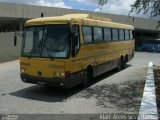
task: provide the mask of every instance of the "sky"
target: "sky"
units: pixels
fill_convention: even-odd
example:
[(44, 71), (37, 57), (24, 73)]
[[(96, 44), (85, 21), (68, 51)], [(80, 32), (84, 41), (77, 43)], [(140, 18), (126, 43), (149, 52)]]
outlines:
[[(101, 8), (98, 4), (98, 0), (0, 0), (0, 2), (15, 3), (24, 4), (37, 5), (41, 6), (58, 7), (72, 9), (84, 10), (91, 11), (107, 13), (116, 14), (124, 15), (128, 15), (128, 14), (130, 10), (130, 5), (136, 0), (108, 0), (107, 4), (102, 7)], [(138, 14), (132, 13), (131, 16), (142, 17), (149, 18), (150, 16), (150, 14), (143, 15), (145, 14), (142, 13)]]

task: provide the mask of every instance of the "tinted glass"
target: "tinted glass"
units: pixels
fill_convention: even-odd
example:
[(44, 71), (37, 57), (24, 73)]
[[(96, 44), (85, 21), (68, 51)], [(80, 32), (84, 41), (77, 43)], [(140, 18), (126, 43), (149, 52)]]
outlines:
[(119, 36), (120, 40), (124, 40), (125, 38), (124, 33), (124, 29), (120, 29), (119, 32)]
[(109, 28), (104, 28), (104, 40), (106, 41), (110, 41), (112, 39), (111, 36), (111, 29)]
[(125, 39), (128, 40), (129, 38), (129, 30), (125, 30)]
[(112, 40), (118, 40), (118, 29), (112, 29)]
[(37, 26), (25, 28), (25, 35), (23, 41), (22, 52), (22, 56), (31, 56), (36, 57), (40, 56), (45, 57), (61, 57), (59, 58), (67, 57), (69, 52), (68, 29), (67, 25), (52, 25), (54, 26), (49, 26), (35, 27)]
[(96, 27), (93, 28), (94, 36), (94, 42), (99, 42), (103, 41), (103, 39), (102, 28)]
[(69, 49), (67, 44), (68, 34), (68, 27), (66, 26), (47, 26), (46, 28), (45, 26), (44, 37), (44, 46), (42, 54), (43, 57), (67, 57), (68, 49)]
[(43, 28), (41, 27), (28, 27), (30, 28), (25, 28), (25, 32), (24, 35), (25, 33), (23, 44), (22, 51), (22, 55), (31, 56), (40, 56), (40, 52), (41, 48), (40, 47), (42, 42)]
[(130, 30), (130, 39), (133, 39), (133, 32), (134, 31)]
[(85, 44), (86, 43), (91, 43), (92, 41), (92, 31), (91, 27), (85, 26), (81, 29), (83, 29), (83, 35)]

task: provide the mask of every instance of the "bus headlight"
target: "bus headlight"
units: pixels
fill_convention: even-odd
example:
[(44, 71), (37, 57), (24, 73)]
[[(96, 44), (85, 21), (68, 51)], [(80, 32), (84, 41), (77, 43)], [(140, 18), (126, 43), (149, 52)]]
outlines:
[(63, 72), (61, 73), (56, 73), (55, 75), (58, 77), (66, 77), (70, 76), (70, 72)]
[(21, 69), (21, 73), (23, 73), (27, 72), (25, 69)]
[(21, 69), (21, 72), (24, 73), (26, 71), (23, 69)]
[(60, 72), (61, 76), (65, 76), (65, 73), (61, 73)]
[(60, 77), (64, 77), (65, 75), (65, 73), (56, 73), (56, 76)]
[(60, 73), (56, 73), (56, 76), (60, 76)]

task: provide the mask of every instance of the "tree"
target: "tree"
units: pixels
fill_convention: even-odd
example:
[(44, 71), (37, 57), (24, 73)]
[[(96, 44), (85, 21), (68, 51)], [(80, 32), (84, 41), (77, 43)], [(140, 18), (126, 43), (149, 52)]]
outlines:
[(130, 12), (136, 11), (134, 12), (138, 13), (141, 12), (142, 10), (145, 15), (147, 12), (151, 12), (151, 17), (155, 17), (159, 15), (160, 15), (160, 0), (137, 0), (134, 2), (135, 3), (131, 5), (131, 11)]
[[(160, 0), (135, 0), (135, 1), (131, 6), (131, 11), (130, 9), (129, 13), (136, 12), (137, 14), (141, 12), (143, 12), (145, 14), (149, 12), (150, 12), (151, 16), (151, 17), (155, 17), (159, 15), (160, 15)], [(99, 0), (99, 5), (102, 6), (107, 3), (108, 0)]]
[(101, 6), (102, 6), (107, 3), (108, 0), (99, 0), (98, 4)]

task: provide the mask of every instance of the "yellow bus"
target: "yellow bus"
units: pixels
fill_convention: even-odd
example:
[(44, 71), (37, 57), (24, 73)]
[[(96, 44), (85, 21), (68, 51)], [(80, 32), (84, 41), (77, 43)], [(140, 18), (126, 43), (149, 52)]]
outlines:
[(126, 63), (132, 59), (134, 55), (135, 43), (134, 39), (133, 34), (134, 27), (130, 25), (115, 23), (109, 19), (88, 14), (67, 14), (67, 15), (52, 17), (46, 17), (29, 20), (25, 23), (25, 27), (22, 44), (22, 48), (20, 60), (20, 71), (22, 81), (28, 83), (48, 85), (59, 86), (67, 88), (70, 88), (80, 84), (87, 86), (90, 81), (96, 76), (115, 68), (119, 71), (124, 68)]

